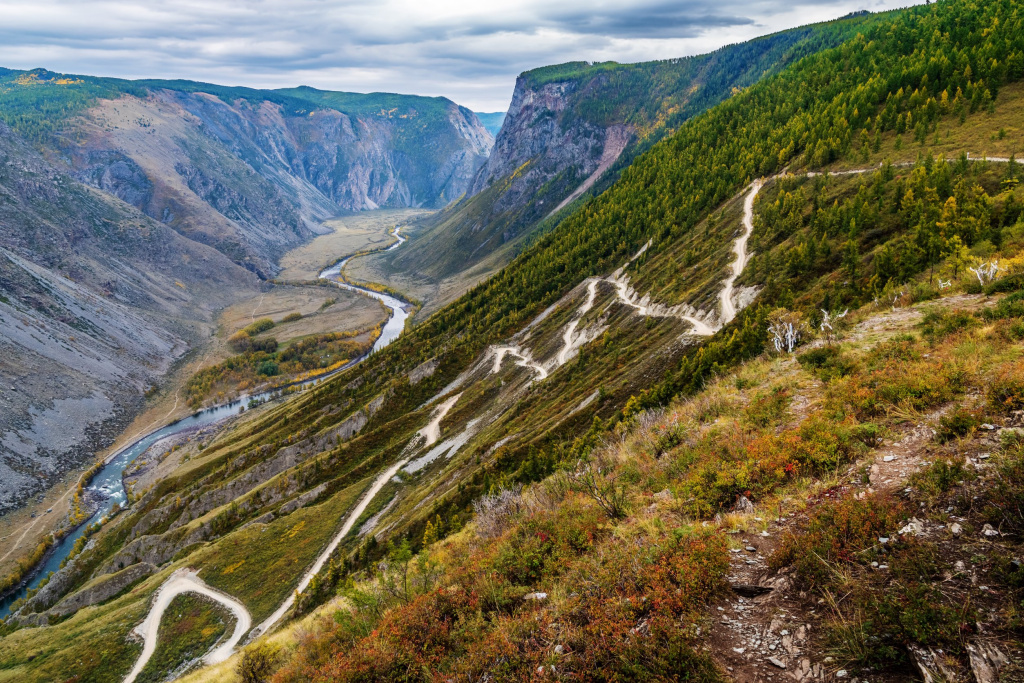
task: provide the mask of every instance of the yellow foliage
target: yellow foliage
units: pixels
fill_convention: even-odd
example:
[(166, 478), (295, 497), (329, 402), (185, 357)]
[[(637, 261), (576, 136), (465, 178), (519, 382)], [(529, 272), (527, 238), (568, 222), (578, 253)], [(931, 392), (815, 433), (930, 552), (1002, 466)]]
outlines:
[(224, 569), (221, 573), (223, 575), (231, 574), (243, 565), (247, 561), (244, 559)]

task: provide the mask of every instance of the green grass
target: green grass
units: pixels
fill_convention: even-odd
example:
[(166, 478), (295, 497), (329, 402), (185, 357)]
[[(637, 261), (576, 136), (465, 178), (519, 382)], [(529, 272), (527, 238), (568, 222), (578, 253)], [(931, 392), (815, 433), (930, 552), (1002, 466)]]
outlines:
[(82, 610), (56, 626), (43, 628), (23, 628), (0, 640), (0, 682), (7, 683), (45, 682), (104, 683), (121, 680), (131, 668), (143, 649), (141, 643), (128, 637), (129, 632), (142, 620), (149, 606), (146, 592), (138, 588), (127, 595), (100, 606)]
[(196, 594), (187, 593), (175, 597), (168, 607), (160, 624), (157, 647), (152, 657), (136, 680), (140, 683), (158, 683), (180, 667), (203, 656), (220, 640), (223, 635), (233, 629), (235, 620), (229, 611), (216, 603)]
[(254, 524), (230, 533), (188, 560), (191, 565), (200, 567), (200, 577), (209, 584), (235, 597), (245, 604), (257, 623), (270, 614), (294, 589), (301, 575), (340, 528), (364, 487), (357, 484), (346, 489), (321, 504), (302, 508), (283, 518), (275, 520), (268, 525)]

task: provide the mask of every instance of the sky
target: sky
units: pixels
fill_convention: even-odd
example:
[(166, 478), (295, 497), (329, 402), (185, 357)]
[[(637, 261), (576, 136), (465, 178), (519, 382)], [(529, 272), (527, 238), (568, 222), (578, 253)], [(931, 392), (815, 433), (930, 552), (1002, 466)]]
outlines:
[(484, 2), (407, 0), (0, 0), (0, 66), (19, 69), (42, 67), (59, 72), (130, 78), (184, 78), (222, 84), (272, 88), (301, 85), (357, 92), (382, 91), (445, 96), (478, 112), (504, 111), (510, 101), (516, 75), (528, 69), (570, 61), (605, 61), (634, 62), (699, 54), (779, 30), (831, 19), (862, 9), (878, 11), (914, 4), (914, 0), (755, 0), (747, 3), (734, 0), (488, 0)]

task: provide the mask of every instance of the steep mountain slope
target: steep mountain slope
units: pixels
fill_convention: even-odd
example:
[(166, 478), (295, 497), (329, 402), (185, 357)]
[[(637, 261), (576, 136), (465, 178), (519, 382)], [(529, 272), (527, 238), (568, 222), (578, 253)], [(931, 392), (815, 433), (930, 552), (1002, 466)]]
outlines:
[(863, 13), (840, 20), (783, 32), (693, 57), (634, 64), (576, 62), (528, 71), (517, 79), (510, 108), (486, 165), (477, 172), (466, 199), (426, 221), (410, 247), (402, 253), (377, 257), (368, 277), (396, 277), (395, 284), (424, 288), (432, 294), (428, 311), (451, 300), (465, 289), (438, 284), (463, 274), (470, 285), (508, 262), (535, 231), (550, 228), (560, 216), (559, 210), (587, 192), (596, 193), (609, 186), (635, 156), (688, 119), (806, 55), (838, 44), (882, 17)]
[(0, 117), (47, 150), (53, 161), (67, 164), (72, 175), (124, 200), (190, 238), (212, 246), (265, 278), (276, 274), (276, 259), (286, 250), (309, 238), (323, 219), (345, 210), (416, 206), (442, 207), (465, 192), (475, 171), (484, 161), (494, 140), (471, 112), (445, 99), (383, 94), (358, 95), (301, 88), (264, 91), (182, 81), (124, 81), (37, 71), (0, 73)]
[(54, 169), (4, 125), (0, 124), (0, 335), (3, 361), (0, 365), (0, 510), (7, 510), (57, 476), (88, 461), (96, 450), (108, 444), (131, 418), (147, 388), (175, 362), (201, 333), (207, 335), (213, 313), (239, 296), (256, 291), (257, 279), (216, 251), (187, 240), (120, 201), (78, 182)]
[[(577, 678), (726, 678), (702, 646), (729, 656), (762, 650), (759, 638), (723, 648), (701, 639), (721, 618), (710, 602), (725, 595), (730, 555), (718, 525), (744, 499), (762, 507), (762, 523), (812, 478), (836, 477), (895, 428), (954, 399), (972, 400), (1005, 375), (992, 405), (1001, 421), (1019, 406), (1019, 293), (1004, 300), (1005, 321), (964, 344), (933, 353), (900, 338), (848, 363), (825, 353), (806, 359), (815, 379), (798, 374), (791, 361), (751, 366), (665, 423), (649, 410), (697, 392), (767, 346), (769, 321), (784, 335), (820, 308), (888, 306), (937, 295), (928, 271), (997, 256), (1007, 275), (988, 290), (1019, 289), (1022, 223), (1004, 224), (1024, 195), (1009, 159), (1022, 143), (1017, 125), (1024, 71), (1024, 20), (1015, 2), (947, 2), (900, 12), (841, 46), (815, 54), (691, 120), (636, 160), (609, 191), (583, 206), (494, 276), (350, 371), (296, 397), (263, 407), (188, 445), (176, 473), (146, 491), (135, 491), (131, 507), (95, 533), (90, 543), (17, 616), (0, 648), (11, 675), (43, 680), (75, 661), (82, 676), (124, 675), (142, 647), (123, 637), (146, 615), (152, 594), (178, 569), (193, 568), (204, 582), (242, 602), (257, 624), (307, 613), (344, 588), (351, 603), (331, 603), (315, 631), (307, 628), (279, 680), (389, 680), (411, 675), (452, 680), (519, 680), (561, 672)], [(948, 615), (949, 599), (927, 595), (943, 637), (913, 635), (923, 647), (969, 646), (974, 614)], [(839, 550), (842, 562), (905, 518), (898, 510)], [(860, 641), (864, 652), (878, 636), (908, 649), (910, 628), (893, 633), (888, 626)], [(764, 647), (804, 647), (806, 632), (786, 644), (770, 621)], [(1001, 161), (956, 161), (981, 143)], [(826, 405), (813, 385), (845, 375)], [(930, 334), (973, 324), (934, 318)], [(788, 392), (810, 386), (791, 407), (801, 421), (790, 425)], [(881, 319), (863, 329), (876, 340), (893, 320)], [(76, 615), (50, 610), (70, 592)], [(441, 549), (436, 542), (474, 521), (475, 525)], [(546, 480), (522, 499), (515, 486)], [(745, 266), (744, 242), (762, 250)], [(803, 668), (819, 678), (824, 656)], [(958, 289), (974, 289), (960, 267)], [(915, 156), (939, 150), (951, 160)], [(823, 179), (823, 169), (851, 172)]]

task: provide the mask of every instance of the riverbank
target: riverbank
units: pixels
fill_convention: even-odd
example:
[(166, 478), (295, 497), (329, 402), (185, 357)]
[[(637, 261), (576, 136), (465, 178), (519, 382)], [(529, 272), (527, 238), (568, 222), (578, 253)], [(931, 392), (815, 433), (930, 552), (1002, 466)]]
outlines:
[[(226, 309), (209, 341), (192, 349), (165, 378), (160, 389), (147, 397), (147, 406), (106, 450), (97, 453), (97, 461), (107, 464), (93, 479), (88, 488), (119, 490), (122, 496), (116, 503), (124, 500), (119, 471), (114, 482), (114, 472), (108, 472), (99, 483), (102, 472), (126, 458), (121, 470), (158, 440), (175, 432), (174, 428), (191, 428), (211, 423), (238, 412), (239, 402), (195, 414), (186, 404), (184, 388), (189, 378), (201, 369), (222, 361), (233, 353), (225, 341), (244, 318), (237, 315), (237, 310), (252, 310), (251, 315), (262, 314), (274, 305), (274, 294), (264, 293)], [(0, 519), (5, 532), (0, 541), (0, 575), (6, 575), (16, 568), (18, 562), (32, 554), (39, 545), (65, 523), (72, 510), (71, 501), (81, 477), (89, 468), (84, 466), (60, 481), (25, 508), (9, 513)], [(356, 252), (382, 243), (390, 247), (395, 218), (400, 219), (404, 212), (387, 211), (387, 217), (368, 214), (362, 222), (348, 218), (346, 224), (364, 226), (355, 235), (350, 232), (336, 244), (357, 245)], [(55, 570), (86, 527), (110, 511), (111, 501), (59, 542), (55, 549), (47, 553), (42, 567), (29, 571), (27, 584), (5, 598), (4, 605), (25, 594), (26, 588), (35, 587), (50, 570)], [(357, 287), (335, 283), (353, 295), (341, 294), (334, 288), (307, 288), (314, 298), (334, 299), (337, 311), (323, 318), (323, 322), (337, 325), (360, 308), (356, 303), (365, 301), (364, 294), (389, 305), (378, 292), (360, 291)], [(390, 297), (397, 314), (389, 314), (383, 337), (389, 341), (403, 330), (410, 306)], [(320, 267), (338, 259), (339, 255), (320, 255)], [(308, 321), (296, 332), (309, 334)], [(339, 305), (336, 300), (346, 297), (349, 305)], [(356, 315), (354, 320), (359, 323), (366, 316)], [(360, 237), (366, 240), (361, 244), (354, 240)], [(361, 306), (367, 310), (379, 310), (373, 307)], [(309, 243), (297, 250), (308, 250)], [(6, 616), (5, 608), (0, 617)]]

